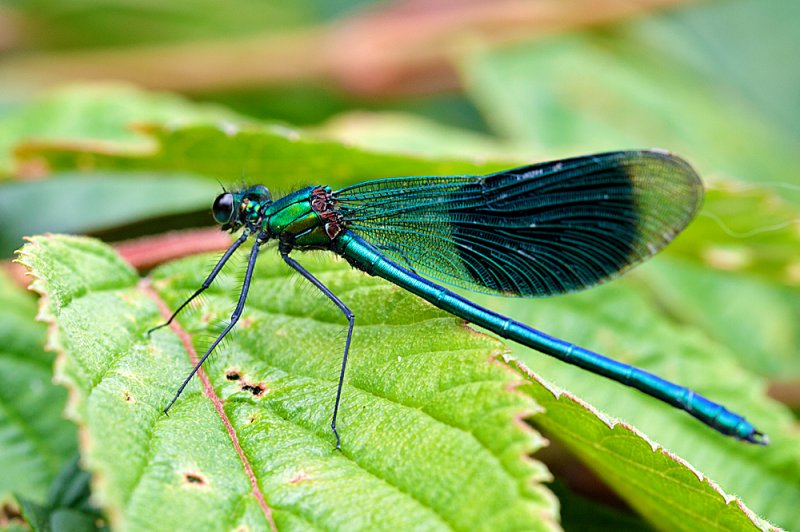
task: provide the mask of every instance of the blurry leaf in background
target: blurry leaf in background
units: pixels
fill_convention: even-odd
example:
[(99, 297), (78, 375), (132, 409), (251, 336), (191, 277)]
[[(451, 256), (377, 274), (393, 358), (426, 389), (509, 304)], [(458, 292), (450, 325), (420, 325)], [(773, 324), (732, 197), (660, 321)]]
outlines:
[(585, 532), (605, 532), (609, 530), (614, 530), (620, 532), (639, 532), (656, 529), (652, 527), (648, 527), (647, 522), (634, 514), (630, 514), (624, 510), (596, 502), (573, 492), (562, 482), (557, 479), (549, 486), (559, 500), (561, 523), (564, 530), (579, 530)]
[(67, 395), (63, 387), (51, 385), (54, 354), (44, 351), (45, 327), (33, 320), (36, 314), (36, 301), (29, 293), (13, 284), (4, 271), (0, 270), (0, 450), (0, 505), (9, 502), (12, 493), (33, 500), (44, 500), (48, 487), (64, 464), (77, 450), (77, 435), (75, 425), (62, 418)]
[[(64, 145), (90, 145), (98, 150), (134, 154), (152, 151), (155, 147), (153, 141), (141, 132), (135, 130), (133, 126), (151, 123), (177, 125), (183, 123), (223, 123), (227, 121), (246, 123), (248, 119), (215, 105), (191, 103), (178, 96), (164, 93), (149, 93), (127, 85), (115, 84), (75, 85), (53, 90), (0, 119), (0, 179), (13, 171), (12, 156), (15, 145), (26, 142), (60, 142)], [(30, 169), (26, 172), (45, 173), (48, 169)]]
[(460, 92), (447, 92), (420, 97), (381, 99), (376, 98), (364, 99), (329, 86), (303, 84), (288, 91), (281, 87), (205, 92), (201, 97), (227, 106), (239, 112), (269, 121), (279, 120), (299, 126), (313, 127), (330, 119), (334, 121), (342, 114), (347, 121), (347, 117), (355, 108), (360, 115), (365, 111), (376, 113), (391, 112), (409, 119), (427, 120), (456, 129), (486, 134), (488, 130), (483, 118), (470, 100)]
[(800, 290), (783, 288), (777, 283), (757, 277), (721, 271), (712, 273), (707, 268), (689, 261), (665, 259), (642, 269), (638, 276), (647, 283), (647, 289), (652, 292), (656, 301), (679, 322), (692, 324), (703, 329), (709, 336), (730, 346), (742, 366), (779, 381), (789, 381), (800, 378), (800, 360), (797, 355), (800, 342), (800, 330), (797, 325), (800, 314)]
[(632, 24), (628, 27), (638, 38), (700, 72), (723, 92), (747, 101), (749, 105), (769, 120), (771, 126), (778, 126), (796, 142), (800, 142), (800, 99), (796, 98), (800, 90), (800, 69), (792, 60), (791, 51), (800, 47), (800, 36), (796, 30), (796, 22), (800, 16), (800, 3), (792, 0), (730, 0), (721, 2), (700, 2), (682, 9), (665, 12), (663, 17), (641, 19), (641, 24)]
[(50, 0), (23, 1), (11, 0), (5, 4), (15, 10), (17, 22), (25, 27), (25, 33), (18, 37), (18, 46), (24, 49), (52, 49), (61, 50), (111, 46), (122, 47), (145, 43), (165, 43), (187, 41), (218, 36), (242, 35), (301, 26), (313, 20), (316, 15), (315, 2), (304, 0), (276, 2), (254, 2), (246, 0), (205, 0), (177, 1), (166, 4), (153, 0), (143, 0), (130, 5), (114, 0), (87, 0), (67, 3)]
[(78, 453), (72, 458), (66, 461), (50, 487), (46, 503), (38, 502), (23, 496), (17, 495), (22, 514), (27, 522), (35, 530), (41, 531), (45, 530), (62, 531), (108, 530), (105, 520), (97, 509), (93, 507), (90, 501), (90, 487), (91, 475), (80, 468)]
[(431, 158), (408, 156), (401, 153), (377, 152), (308, 135), (299, 130), (275, 125), (245, 127), (197, 125), (173, 128), (163, 127), (154, 128), (152, 132), (160, 148), (147, 155), (131, 155), (95, 149), (91, 146), (65, 146), (58, 143), (33, 143), (21, 146), (16, 152), (21, 160), (59, 170), (66, 170), (81, 167), (85, 170), (116, 170), (121, 171), (168, 170), (189, 172), (226, 183), (240, 183), (243, 179), (267, 184), (275, 191), (284, 193), (312, 183), (326, 183), (336, 187), (368, 179), (401, 175), (438, 175), (486, 172), (506, 166), (498, 162), (487, 162), (481, 157), (471, 161), (460, 158)]
[[(458, 158), (467, 153), (475, 160), (494, 160), (517, 161), (520, 166), (526, 164), (528, 153), (526, 149), (521, 146), (515, 148), (510, 142), (499, 140), (495, 137), (459, 128), (446, 126), (429, 119), (404, 113), (388, 112), (379, 113), (371, 112), (352, 112), (340, 114), (321, 126), (311, 131), (331, 137), (345, 144), (351, 144), (377, 151), (406, 153), (410, 155), (436, 158), (449, 157)], [(509, 162), (505, 165), (514, 165)]]
[(800, 314), (800, 260), (797, 255), (800, 244), (800, 208), (783, 200), (771, 189), (733, 183), (720, 183), (707, 191), (703, 212), (692, 224), (689, 235), (680, 237), (669, 247), (668, 255), (639, 269), (633, 276), (642, 280), (658, 305), (680, 323), (689, 323), (701, 328), (711, 337), (729, 346), (743, 365), (763, 375), (783, 381), (800, 378), (800, 329), (797, 325)]
[[(113, 79), (130, 81), (150, 88), (177, 90), (196, 94), (210, 90), (257, 85), (298, 84), (312, 79), (318, 84), (336, 84), (346, 91), (364, 96), (388, 96), (429, 94), (458, 87), (451, 58), (471, 51), (475, 39), (494, 45), (623, 19), (643, 12), (681, 4), (686, 0), (573, 0), (567, 3), (557, 0), (498, 0), (489, 4), (472, 0), (445, 3), (425, 1), (374, 2), (359, 0), (351, 1), (277, 4), (278, 9), (286, 9), (288, 19), (304, 18), (305, 24), (291, 24), (273, 13), (276, 4), (247, 3), (253, 10), (266, 5), (265, 13), (250, 16), (247, 10), (236, 11), (239, 1), (223, 8), (225, 15), (218, 17), (213, 7), (204, 12), (192, 3), (179, 3), (166, 12), (151, 13), (152, 5), (109, 12), (103, 9), (108, 1), (88, 1), (77, 27), (103, 24), (106, 30), (118, 23), (120, 32), (134, 36), (132, 46), (111, 46), (105, 50), (70, 53), (45, 53), (19, 58), (0, 72), (11, 86), (32, 83), (42, 86), (76, 79), (89, 80)], [(31, 27), (53, 25), (52, 34), (57, 35), (70, 20), (51, 21), (59, 16), (80, 11), (55, 8), (51, 14), (46, 1), (38, 12), (21, 10), (16, 17), (31, 17)], [(218, 35), (183, 37), (183, 15), (198, 35), (216, 24)], [(135, 26), (142, 34), (129, 30), (127, 17), (147, 19), (156, 15), (157, 20)], [(251, 31), (259, 16), (272, 17), (277, 24), (262, 24), (260, 33)], [(238, 31), (225, 27), (231, 17), (241, 17), (241, 27)], [(191, 22), (198, 16), (210, 19), (207, 26)], [(168, 26), (175, 21), (177, 27), (171, 32)], [(102, 17), (95, 22), (92, 17), (95, 12)]]
[[(712, 67), (702, 71), (693, 64), (682, 63), (680, 55), (671, 52), (672, 40), (650, 38), (651, 30), (665, 24), (669, 30), (676, 24), (668, 18), (648, 19), (639, 27), (635, 22), (602, 32), (555, 38), (486, 52), (469, 58), (463, 63), (467, 87), (495, 131), (509, 138), (526, 141), (534, 152), (558, 157), (575, 153), (647, 146), (664, 148), (681, 154), (696, 163), (704, 176), (723, 174), (751, 182), (800, 184), (800, 138), (786, 135), (785, 128), (774, 126), (771, 115), (764, 115), (741, 94), (737, 94)], [(697, 14), (692, 20), (698, 25), (704, 16), (716, 20), (719, 10), (731, 10), (730, 16), (749, 24), (748, 10), (737, 11), (739, 2), (722, 2)], [(800, 206), (800, 188), (777, 187), (775, 192)], [(797, 31), (786, 35), (786, 50), (799, 47)], [(782, 12), (771, 14), (780, 19)]]
[[(189, 212), (202, 211), (198, 220), (203, 226), (213, 223), (208, 214), (212, 200), (223, 188), (208, 180), (177, 173), (96, 172), (91, 174), (70, 173), (56, 174), (45, 180), (11, 182), (0, 184), (0, 257), (8, 257), (22, 245), (22, 236), (48, 232), (66, 232), (79, 233), (96, 232), (143, 220)], [(167, 225), (160, 230), (174, 228)]]

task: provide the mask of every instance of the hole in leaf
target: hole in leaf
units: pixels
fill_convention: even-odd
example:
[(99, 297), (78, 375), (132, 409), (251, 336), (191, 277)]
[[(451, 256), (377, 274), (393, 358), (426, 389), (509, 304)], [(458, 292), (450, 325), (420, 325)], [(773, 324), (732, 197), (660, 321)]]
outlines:
[(246, 383), (242, 383), (242, 390), (249, 392), (255, 396), (261, 396), (265, 392), (266, 388), (264, 384), (258, 383), (254, 385)]
[(235, 370), (231, 370), (226, 373), (226, 379), (230, 381), (236, 381), (241, 379), (241, 376), (239, 372)]

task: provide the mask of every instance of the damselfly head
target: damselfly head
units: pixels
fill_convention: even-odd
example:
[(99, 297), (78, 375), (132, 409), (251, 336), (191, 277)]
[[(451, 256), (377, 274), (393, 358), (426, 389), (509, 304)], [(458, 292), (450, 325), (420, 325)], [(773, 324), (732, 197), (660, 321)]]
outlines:
[(234, 232), (239, 229), (242, 225), (251, 224), (257, 225), (260, 221), (261, 211), (271, 203), (271, 195), (268, 189), (262, 185), (255, 185), (242, 190), (222, 193), (216, 198), (212, 206), (212, 214), (216, 222), (222, 225), (222, 229)]

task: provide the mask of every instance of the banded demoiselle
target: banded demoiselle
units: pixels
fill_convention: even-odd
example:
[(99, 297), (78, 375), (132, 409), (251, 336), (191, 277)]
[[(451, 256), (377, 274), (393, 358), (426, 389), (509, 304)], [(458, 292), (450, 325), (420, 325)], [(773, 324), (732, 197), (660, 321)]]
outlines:
[(683, 410), (719, 432), (751, 443), (766, 444), (768, 438), (742, 417), (684, 387), (547, 334), (482, 307), (425, 278), (431, 278), (476, 292), (507, 296), (542, 297), (577, 291), (612, 279), (661, 250), (692, 220), (702, 204), (703, 188), (700, 178), (687, 162), (667, 152), (656, 150), (611, 152), (530, 165), (484, 176), (402, 177), (368, 181), (335, 191), (327, 186), (310, 186), (273, 201), (268, 189), (261, 184), (217, 196), (211, 212), (224, 231), (243, 232), (227, 250), (200, 287), (157, 329), (170, 323), (191, 301), (209, 287), (228, 259), (251, 236), (255, 236), (238, 302), (229, 322), (196, 365), (164, 411), (169, 410), (198, 369), (237, 322), (243, 312), (259, 250), (267, 242), (273, 239), (284, 262), (324, 293), (337, 306), (349, 322), (331, 424), (339, 448), (340, 440), (336, 424), (355, 319), (350, 308), (289, 254), (294, 250), (330, 250), (346, 259), (354, 267), (410, 291), (442, 309), (505, 338), (632, 387)]

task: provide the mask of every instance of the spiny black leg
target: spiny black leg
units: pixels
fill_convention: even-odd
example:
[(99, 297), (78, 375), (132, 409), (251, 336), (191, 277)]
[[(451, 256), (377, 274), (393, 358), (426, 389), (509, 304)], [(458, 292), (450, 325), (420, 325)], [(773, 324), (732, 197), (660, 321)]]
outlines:
[(340, 438), (336, 426), (336, 422), (346, 368), (347, 361), (354, 325), (354, 313), (328, 288), (296, 261), (289, 256), (287, 251), (281, 249), (281, 255), (284, 261), (291, 267), (314, 285), (328, 297), (342, 312), (349, 322), (347, 335), (342, 362), (334, 408), (331, 426), (336, 438), (336, 448), (340, 450)]
[(255, 265), (259, 248), (262, 242), (257, 238), (251, 251), (244, 280), (237, 305), (231, 316), (230, 322), (223, 331), (212, 344), (201, 359), (194, 367), (188, 376), (179, 388), (173, 398), (164, 410), (165, 415), (171, 407), (176, 401), (192, 378), (215, 348), (236, 324), (243, 311)]
[(248, 238), (249, 234), (245, 231), (227, 250), (210, 273), (199, 289), (198, 289), (185, 301), (175, 310), (168, 320), (160, 325), (150, 329), (147, 332), (148, 337), (154, 331), (169, 325), (186, 306), (210, 286), (217, 275), (227, 261), (241, 244)]

